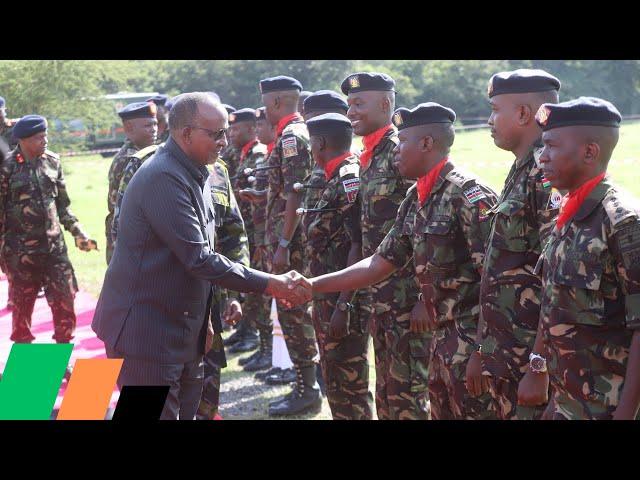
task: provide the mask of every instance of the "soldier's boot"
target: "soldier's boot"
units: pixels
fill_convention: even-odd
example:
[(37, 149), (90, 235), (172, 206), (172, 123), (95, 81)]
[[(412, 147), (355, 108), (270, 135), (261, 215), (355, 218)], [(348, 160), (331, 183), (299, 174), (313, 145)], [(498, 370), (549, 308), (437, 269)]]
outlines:
[(256, 333), (250, 332), (245, 332), (245, 334), (239, 342), (229, 348), (229, 353), (237, 353), (248, 352), (256, 349), (259, 345), (257, 331)]
[(326, 388), (323, 375), (322, 376), (322, 371), (320, 363), (316, 363), (316, 375), (321, 394), (324, 397), (326, 397)]
[(319, 388), (316, 381), (316, 369), (315, 365), (300, 367), (296, 365), (296, 372), (297, 376), (295, 386), (289, 398), (285, 398), (281, 402), (270, 405), (269, 410), (269, 416), (276, 416), (299, 415), (306, 413), (318, 413), (321, 409), (322, 403), (322, 399)]
[(241, 328), (242, 327), (238, 327), (234, 333), (233, 333), (227, 338), (223, 341), (223, 345), (226, 346), (231, 346), (237, 343), (241, 340), (243, 336), (243, 332)]
[(279, 367), (272, 367), (271, 369), (264, 371), (256, 373), (254, 376), (255, 379), (264, 381), (265, 380), (267, 376), (273, 376), (280, 373), (282, 369)]
[(296, 381), (296, 372), (294, 368), (289, 368), (287, 369), (283, 369), (275, 375), (271, 375), (267, 376), (264, 380), (268, 385), (285, 385)]
[(244, 371), (250, 372), (269, 369), (272, 365), (272, 337), (268, 337), (260, 336), (260, 348), (256, 357), (244, 366)]
[(253, 361), (259, 356), (260, 356), (262, 352), (260, 348), (252, 354), (246, 357), (243, 357), (238, 360), (238, 364), (241, 366), (244, 366), (249, 363)]

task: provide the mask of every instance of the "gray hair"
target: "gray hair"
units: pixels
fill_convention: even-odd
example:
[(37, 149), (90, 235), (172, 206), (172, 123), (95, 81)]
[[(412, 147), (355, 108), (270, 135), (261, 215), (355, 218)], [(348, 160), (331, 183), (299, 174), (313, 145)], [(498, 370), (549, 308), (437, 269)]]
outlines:
[(199, 106), (207, 104), (217, 106), (221, 104), (216, 98), (209, 94), (204, 92), (192, 92), (179, 95), (173, 104), (170, 111), (168, 123), (170, 131), (176, 131), (181, 129), (188, 125), (193, 124), (198, 112)]

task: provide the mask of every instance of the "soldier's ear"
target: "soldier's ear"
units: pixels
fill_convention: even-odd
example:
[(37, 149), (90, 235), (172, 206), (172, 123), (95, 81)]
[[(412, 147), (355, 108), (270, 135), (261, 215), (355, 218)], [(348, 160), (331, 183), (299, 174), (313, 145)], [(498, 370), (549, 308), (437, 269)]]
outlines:
[(584, 162), (589, 165), (597, 165), (600, 160), (600, 154), (601, 152), (600, 145), (594, 142), (585, 144), (584, 158)]
[(529, 124), (533, 119), (533, 111), (529, 105), (519, 105), (518, 108), (518, 124), (523, 126)]
[(434, 144), (434, 140), (432, 136), (428, 135), (424, 137), (423, 138), (421, 142), (421, 151), (424, 152), (430, 152), (433, 148)]

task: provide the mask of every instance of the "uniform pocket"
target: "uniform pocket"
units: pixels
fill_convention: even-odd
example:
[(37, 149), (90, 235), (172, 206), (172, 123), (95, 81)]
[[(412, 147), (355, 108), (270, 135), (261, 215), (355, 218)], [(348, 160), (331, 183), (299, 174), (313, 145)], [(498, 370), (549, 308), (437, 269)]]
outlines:
[(423, 334), (415, 334), (411, 333), (408, 341), (409, 345), (409, 355), (411, 386), (411, 392), (416, 393), (426, 392), (427, 388), (430, 342), (430, 338)]
[(527, 236), (526, 213), (526, 205), (524, 201), (520, 199), (508, 199), (492, 209), (495, 213), (494, 237), (493, 242), (500, 249), (515, 252), (526, 252), (530, 248)]

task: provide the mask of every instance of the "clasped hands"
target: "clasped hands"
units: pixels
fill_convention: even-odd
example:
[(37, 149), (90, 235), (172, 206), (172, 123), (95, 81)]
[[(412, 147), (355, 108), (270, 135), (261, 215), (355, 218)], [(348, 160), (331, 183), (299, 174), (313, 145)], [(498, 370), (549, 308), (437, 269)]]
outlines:
[(308, 302), (312, 299), (312, 281), (306, 278), (296, 271), (289, 271), (287, 274), (273, 275), (269, 279), (265, 293), (276, 297), (281, 305), (287, 308), (293, 308)]

